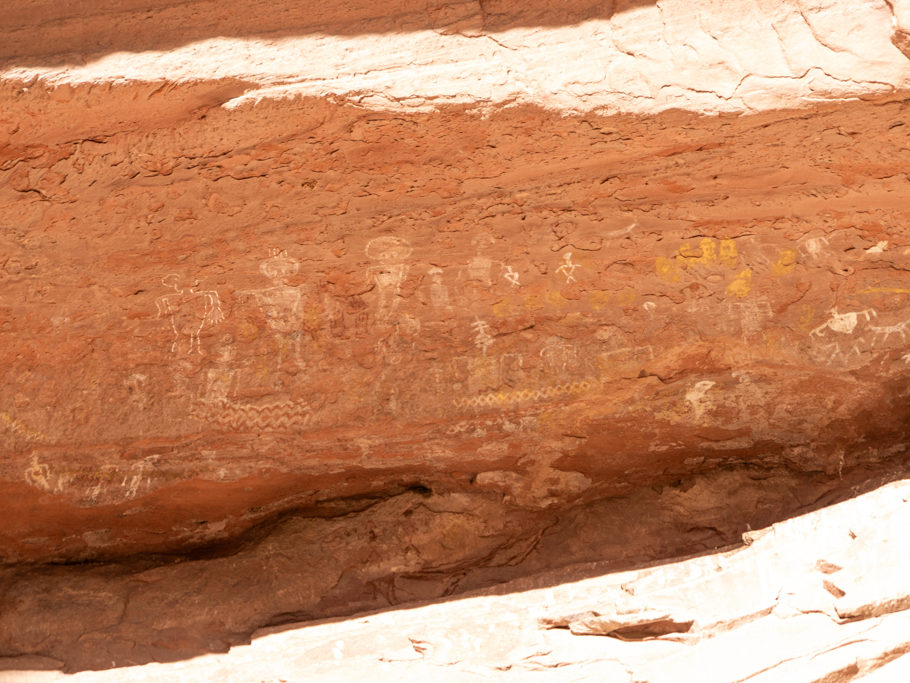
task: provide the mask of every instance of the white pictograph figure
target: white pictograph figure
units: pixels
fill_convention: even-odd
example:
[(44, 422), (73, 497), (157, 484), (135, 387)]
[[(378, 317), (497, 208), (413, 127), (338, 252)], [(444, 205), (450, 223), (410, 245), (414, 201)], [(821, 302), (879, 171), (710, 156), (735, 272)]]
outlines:
[(401, 285), (408, 273), (409, 267), (404, 261), (411, 253), (412, 249), (408, 242), (395, 236), (383, 236), (370, 240), (365, 249), (366, 256), (378, 263), (367, 270), (369, 277), (375, 285), (378, 295), (378, 301), (376, 317), (379, 322), (387, 323), (393, 320), (399, 304), (399, 297)]
[(514, 286), (520, 286), (519, 277), (519, 273), (513, 269), (511, 265), (503, 265), (502, 268), (505, 272), (503, 274), (505, 278), (509, 282)]
[(826, 235), (811, 237), (805, 237), (799, 240), (797, 248), (799, 253), (803, 254), (806, 258), (816, 258), (823, 254), (829, 247), (829, 241)]
[(572, 252), (566, 252), (563, 257), (563, 262), (555, 271), (564, 275), (566, 279), (566, 284), (576, 281), (574, 274), (577, 269), (581, 267), (580, 265), (572, 262)]
[(481, 350), (483, 355), (486, 356), (487, 350), (495, 341), (491, 335), (488, 323), (477, 318), (472, 324), (472, 327), (474, 331), (474, 340), (475, 346)]
[(172, 288), (175, 292), (159, 297), (156, 301), (159, 317), (168, 317), (171, 322), (174, 338), (171, 348), (171, 353), (176, 353), (183, 339), (188, 340), (187, 354), (195, 351), (201, 355), (200, 334), (208, 326), (213, 326), (223, 320), (218, 293), (213, 290), (197, 291), (198, 282), (191, 287), (184, 289), (180, 288), (181, 278), (175, 274), (168, 274), (161, 281), (166, 286)]
[(466, 271), (469, 280), (483, 283), (485, 286), (490, 287), (493, 283), (491, 272), (494, 262), (488, 255), (488, 250), (495, 244), (495, 240), (490, 234), (480, 233), (472, 239), (472, 243), (475, 248), (476, 252), (473, 258), (468, 262)]
[(287, 280), (299, 271), (299, 263), (294, 259), (289, 257), (284, 250), (273, 249), (269, 258), (263, 261), (259, 271), (272, 282), (272, 287), (240, 292), (241, 295), (247, 295), (255, 297), (266, 319), (266, 323), (272, 331), (278, 347), (278, 366), (280, 370), (285, 359), (291, 355), (297, 367), (302, 367), (301, 352), (301, 342), (303, 311), (303, 296), (300, 290), (300, 285), (294, 286), (288, 284)]
[(892, 334), (898, 336), (901, 341), (906, 341), (906, 336), (907, 330), (910, 325), (910, 320), (906, 320), (896, 324), (885, 326), (870, 326), (868, 329), (873, 333), (873, 344), (885, 343)]
[(863, 316), (867, 322), (878, 315), (874, 309), (866, 309), (859, 311), (850, 312), (841, 314), (836, 312), (836, 309), (830, 309), (831, 316), (827, 320), (817, 327), (810, 331), (810, 335), (815, 336), (822, 336), (828, 330), (844, 334), (853, 334), (861, 316)]
[[(874, 309), (867, 309), (843, 313), (837, 313), (836, 309), (831, 309), (829, 318), (820, 325), (810, 331), (810, 336), (822, 338), (830, 331), (845, 335), (853, 335), (861, 317), (867, 322), (878, 315)], [(852, 343), (846, 352), (842, 347), (837, 339), (823, 347), (827, 351), (831, 351), (827, 362), (831, 363), (838, 359), (848, 362), (852, 356), (861, 357), (860, 345)]]
[(442, 282), (443, 270), (438, 267), (431, 267), (428, 272), (432, 280), (429, 287), (431, 300), (435, 308), (440, 309), (444, 309), (449, 308), (450, 300), (448, 287)]

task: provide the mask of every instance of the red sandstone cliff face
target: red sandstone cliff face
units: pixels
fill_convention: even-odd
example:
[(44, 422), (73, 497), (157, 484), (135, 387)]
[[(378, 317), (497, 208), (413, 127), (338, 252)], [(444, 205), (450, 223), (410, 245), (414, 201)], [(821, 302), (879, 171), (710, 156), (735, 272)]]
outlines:
[[(0, 486), (4, 492), (2, 655), (43, 655), (70, 669), (178, 657), (239, 642), (260, 625), (436, 596), (562, 563), (585, 560), (639, 561), (731, 543), (742, 531), (848, 493), (905, 466), (906, 379), (910, 357), (910, 242), (906, 236), (908, 139), (903, 57), (889, 41), (872, 45), (894, 82), (855, 98), (782, 111), (750, 99), (762, 113), (704, 116), (698, 106), (648, 115), (553, 109), (550, 102), (476, 108), (456, 102), (470, 90), (377, 110), (351, 95), (346, 75), (322, 98), (297, 83), (265, 86), (247, 73), (207, 78), (123, 81), (66, 69), (27, 81), (13, 68), (0, 86), (0, 411)], [(774, 101), (804, 105), (819, 93), (809, 89)], [(108, 561), (78, 568), (40, 564)], [(281, 88), (282, 100), (255, 90)]]

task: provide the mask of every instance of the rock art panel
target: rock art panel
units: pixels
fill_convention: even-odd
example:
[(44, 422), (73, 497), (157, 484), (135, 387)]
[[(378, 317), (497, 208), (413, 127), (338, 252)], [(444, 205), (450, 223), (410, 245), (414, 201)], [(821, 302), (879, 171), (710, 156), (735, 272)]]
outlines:
[[(767, 503), (750, 502), (765, 523), (859, 484), (904, 457), (909, 371), (910, 249), (905, 171), (910, 163), (905, 96), (908, 62), (892, 41), (891, 12), (885, 3), (853, 3), (851, 24), (860, 28), (840, 35), (829, 16), (844, 3), (803, 16), (795, 5), (731, 9), (682, 2), (609, 9), (588, 7), (571, 22), (534, 23), (552, 9), (400, 7), (401, 31), (362, 31), (388, 19), (345, 4), (346, 11), (367, 12), (356, 21), (284, 7), (289, 34), (271, 41), (235, 34), (261, 13), (236, 13), (236, 31), (160, 46), (139, 25), (171, 26), (197, 4), (153, 8), (142, 20), (129, 7), (119, 17), (150, 50), (85, 57), (79, 67), (60, 54), (80, 21), (95, 27), (105, 12), (14, 13), (0, 70), (0, 487), (7, 521), (0, 533), (0, 566), (77, 573), (91, 584), (97, 569), (144, 586), (251, 550), (250, 575), (304, 577), (231, 619), (192, 629), (188, 602), (171, 630), (156, 627), (167, 650), (212, 626), (212, 643), (231, 642), (284, 614), (322, 616), (464, 589), (466, 572), (499, 577), (526, 561), (551, 524), (608, 500), (622, 529), (626, 498), (660, 493), (665, 509), (698, 519), (698, 495), (683, 496), (718, 471), (742, 477), (722, 495), (712, 526), (686, 525), (668, 511), (663, 521), (671, 532), (635, 557), (653, 560), (660, 552), (700, 551), (736, 537), (731, 490), (787, 471), (790, 490)], [(16, 640), (15, 652), (76, 654), (83, 607), (120, 635), (114, 650), (149, 635), (147, 616), (121, 592), (99, 611), (79, 603), (53, 639), (37, 627)], [(20, 591), (0, 590), (0, 614), (17, 614)], [(733, 38), (746, 15), (759, 30), (754, 45)], [(192, 556), (203, 564), (183, 567), (167, 558)], [(266, 572), (253, 546), (270, 551)]]

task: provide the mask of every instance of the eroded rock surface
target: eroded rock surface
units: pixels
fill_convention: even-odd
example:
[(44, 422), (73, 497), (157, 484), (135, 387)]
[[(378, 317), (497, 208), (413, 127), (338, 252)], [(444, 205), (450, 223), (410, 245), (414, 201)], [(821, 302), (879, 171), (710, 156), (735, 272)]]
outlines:
[[(185, 657), (243, 642), (257, 627), (446, 595), (568, 563), (604, 559), (627, 564), (728, 545), (742, 533), (897, 477), (905, 470), (910, 318), (907, 59), (901, 52), (902, 3), (850, 3), (857, 29), (843, 33), (840, 2), (823, 8), (801, 3), (632, 3), (554, 9), (470, 4), (439, 12), (402, 6), (396, 32), (368, 7), (325, 5), (326, 17), (303, 19), (289, 5), (266, 20), (235, 3), (235, 25), (212, 13), (210, 25), (185, 21), (206, 3), (155, 3), (146, 15), (125, 3), (118, 14), (68, 14), (66, 7), (40, 2), (7, 17), (0, 87), (0, 480), (5, 515), (0, 532), (0, 655), (40, 657), (69, 670)], [(130, 53), (115, 30), (84, 38), (96, 21), (133, 32)], [(845, 614), (868, 616), (866, 603), (844, 603)], [(637, 79), (643, 94), (619, 86), (617, 80)]]
[[(592, 680), (641, 683), (772, 681), (904, 681), (910, 669), (910, 605), (906, 598), (909, 580), (904, 570), (910, 547), (905, 530), (910, 520), (910, 484), (906, 479), (846, 502), (749, 534), (747, 547), (642, 569), (611, 574), (598, 564), (538, 576), (456, 600), (312, 625), (299, 624), (258, 632), (249, 646), (179, 664), (158, 664), (78, 675), (69, 680), (154, 681), (181, 678), (203, 681), (242, 681), (327, 680), (363, 676), (394, 680)], [(605, 620), (590, 616), (598, 613), (618, 616), (629, 627), (663, 615), (664, 632), (639, 633), (633, 638), (592, 635)], [(60, 679), (59, 674), (34, 672), (20, 680), (38, 683)], [(868, 604), (869, 610), (844, 617), (846, 604)]]

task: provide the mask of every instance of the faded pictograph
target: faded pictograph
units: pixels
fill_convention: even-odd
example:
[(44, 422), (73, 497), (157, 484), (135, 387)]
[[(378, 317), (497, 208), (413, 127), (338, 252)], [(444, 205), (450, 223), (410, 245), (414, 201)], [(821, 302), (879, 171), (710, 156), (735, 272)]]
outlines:
[(907, 340), (906, 334), (910, 325), (910, 318), (901, 322), (890, 325), (880, 326), (869, 326), (869, 330), (872, 334), (872, 344), (884, 344), (893, 336), (903, 342)]
[(829, 311), (829, 317), (822, 323), (810, 331), (810, 337), (820, 340), (823, 353), (827, 354), (827, 362), (832, 363), (839, 360), (845, 362), (849, 361), (852, 356), (859, 357), (862, 352), (860, 345), (853, 335), (861, 321), (868, 322), (877, 316), (877, 312), (871, 308), (843, 313), (838, 313), (835, 307)]
[(556, 272), (562, 275), (565, 279), (566, 284), (577, 281), (575, 273), (581, 266), (572, 261), (572, 252), (566, 252), (563, 256), (561, 264), (556, 270)]
[(486, 356), (488, 348), (494, 344), (495, 340), (490, 333), (490, 328), (488, 323), (480, 319), (476, 319), (471, 325), (474, 335), (474, 340), (475, 347), (481, 351), (482, 355)]
[(542, 360), (544, 372), (549, 375), (556, 376), (562, 376), (568, 371), (575, 368), (578, 362), (577, 351), (574, 345), (570, 345), (563, 340), (557, 337), (550, 337), (538, 354)]
[(413, 250), (406, 240), (393, 236), (381, 236), (370, 241), (365, 249), (366, 256), (377, 263), (368, 268), (367, 274), (370, 281), (374, 284), (377, 295), (375, 318), (377, 322), (388, 324), (394, 320), (399, 306), (401, 286), (409, 272), (409, 266), (405, 261)]
[(218, 350), (213, 359), (202, 375), (203, 384), (198, 398), (191, 403), (189, 414), (193, 419), (239, 430), (287, 431), (307, 426), (312, 418), (312, 411), (308, 401), (288, 399), (275, 400), (274, 396), (250, 400), (241, 397), (239, 374), (236, 365), (234, 340), (228, 335), (219, 340)]
[(266, 320), (266, 324), (272, 332), (277, 348), (277, 366), (279, 371), (287, 360), (302, 369), (301, 344), (303, 321), (303, 307), (304, 299), (301, 285), (291, 285), (287, 281), (299, 271), (299, 262), (289, 257), (284, 250), (273, 249), (269, 257), (260, 264), (260, 272), (272, 282), (270, 287), (238, 292), (239, 297), (249, 296), (255, 298)]
[(817, 235), (813, 236), (808, 236), (804, 237), (797, 242), (797, 251), (803, 256), (808, 259), (812, 259), (817, 258), (825, 254), (829, 247), (829, 240), (827, 236), (823, 235)]
[(219, 323), (224, 319), (217, 291), (211, 290), (199, 291), (195, 289), (198, 283), (188, 287), (181, 287), (181, 277), (175, 274), (167, 274), (161, 283), (175, 291), (159, 297), (156, 301), (159, 318), (167, 317), (170, 321), (174, 337), (170, 350), (173, 353), (191, 354), (194, 350), (197, 354), (202, 354), (200, 336), (203, 330)]
[(456, 393), (472, 395), (480, 392), (493, 390), (501, 386), (502, 368), (501, 358), (497, 356), (476, 356), (467, 356), (457, 357), (451, 360), (452, 382), (452, 388)]
[(619, 377), (630, 372), (637, 377), (642, 370), (642, 364), (654, 359), (654, 352), (652, 346), (648, 345), (617, 348), (599, 352), (595, 358), (595, 364), (603, 379)]
[(63, 490), (65, 482), (60, 481), (57, 477), (53, 475), (48, 465), (39, 461), (36, 456), (33, 456), (31, 465), (23, 472), (26, 483), (47, 492), (57, 493)]
[(444, 271), (438, 267), (431, 267), (428, 272), (431, 279), (429, 287), (430, 299), (434, 307), (438, 310), (445, 311), (451, 307), (448, 286), (444, 284), (443, 279)]
[(31, 464), (23, 473), (26, 483), (45, 492), (75, 494), (83, 504), (112, 504), (134, 499), (139, 495), (151, 489), (161, 455), (150, 455), (136, 461), (119, 465), (105, 464), (98, 467), (71, 464), (66, 462), (55, 463), (53, 467), (33, 456)]
[(222, 339), (220, 346), (215, 356), (213, 364), (204, 371), (204, 386), (200, 400), (212, 403), (228, 401), (235, 394), (237, 372), (233, 365), (235, 357), (235, 351), (232, 340), (229, 336)]
[(522, 385), (525, 381), (527, 376), (527, 372), (524, 366), (524, 358), (521, 353), (511, 352), (500, 355), (500, 368), (501, 382), (505, 385), (511, 387)]
[(726, 314), (725, 318), (738, 323), (740, 335), (743, 339), (747, 339), (760, 333), (773, 318), (773, 310), (766, 298), (752, 301), (727, 301), (724, 306)]
[(399, 365), (409, 356), (413, 354), (421, 331), (421, 324), (419, 319), (409, 314), (405, 314), (395, 321), (392, 333), (378, 341), (375, 346), (375, 352), (385, 365)]
[(475, 254), (468, 263), (466, 270), (468, 279), (479, 282), (488, 287), (492, 286), (493, 282), (492, 272), (494, 261), (489, 255), (489, 251), (495, 243), (495, 239), (490, 234), (482, 233), (475, 236), (472, 240), (472, 244), (475, 250)]
[(685, 400), (689, 405), (695, 416), (695, 420), (700, 422), (708, 410), (713, 407), (713, 400), (709, 397), (709, 393), (716, 383), (710, 380), (704, 380), (696, 383), (685, 393)]
[(47, 437), (43, 432), (31, 428), (8, 413), (4, 412), (0, 412), (0, 425), (6, 429), (11, 433), (27, 440), (36, 441), (44, 441)]

